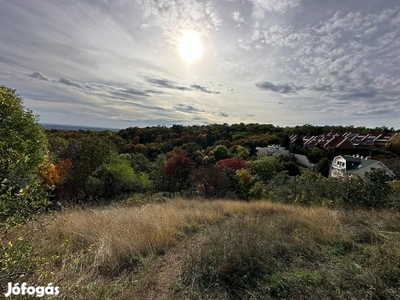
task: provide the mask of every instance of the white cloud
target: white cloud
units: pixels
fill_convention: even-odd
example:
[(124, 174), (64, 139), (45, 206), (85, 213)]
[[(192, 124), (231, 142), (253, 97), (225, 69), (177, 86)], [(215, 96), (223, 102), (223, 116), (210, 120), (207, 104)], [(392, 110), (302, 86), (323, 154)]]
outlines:
[[(354, 122), (393, 122), (389, 126), (399, 127), (400, 89), (400, 8), (395, 0), (362, 0), (347, 1), (253, 0), (231, 1), (204, 0), (141, 0), (97, 1), (81, 0), (43, 2), (33, 1), (5, 1), (0, 12), (0, 27), (8, 30), (0, 30), (0, 82), (15, 88), (26, 100), (28, 105), (46, 120), (51, 121), (57, 116), (66, 121), (67, 115), (85, 118), (85, 122), (107, 122), (127, 125), (131, 119), (142, 124), (163, 124), (199, 122), (238, 122), (247, 120), (285, 125), (295, 122), (351, 122), (354, 115)], [(203, 41), (203, 56), (197, 61), (188, 64), (180, 58), (178, 48), (180, 36), (187, 29), (198, 31)], [(158, 86), (144, 78), (158, 79)]]
[(257, 19), (261, 19), (265, 17), (265, 13), (274, 12), (281, 14), (283, 14), (289, 10), (300, 6), (300, 0), (247, 0), (253, 3), (253, 17)]

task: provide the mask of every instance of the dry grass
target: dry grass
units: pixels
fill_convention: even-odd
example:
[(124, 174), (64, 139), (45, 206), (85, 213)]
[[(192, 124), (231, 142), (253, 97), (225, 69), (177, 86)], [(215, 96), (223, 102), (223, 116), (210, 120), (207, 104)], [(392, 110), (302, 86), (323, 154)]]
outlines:
[(209, 232), (208, 239), (201, 248), (194, 251), (187, 257), (183, 270), (182, 290), (185, 290), (185, 299), (273, 299), (278, 298), (297, 299), (397, 299), (400, 295), (400, 215), (392, 212), (384, 211), (377, 212), (360, 210), (343, 212), (320, 208), (303, 208), (292, 206), (284, 208), (284, 213), (270, 215), (256, 214), (250, 215), (246, 218), (233, 218), (222, 224), (217, 230)]
[(195, 232), (202, 224), (211, 224), (219, 222), (225, 217), (239, 214), (266, 213), (289, 210), (289, 208), (281, 205), (263, 202), (249, 204), (235, 201), (197, 201), (177, 200), (162, 204), (152, 204), (140, 207), (125, 207), (117, 206), (98, 209), (66, 211), (57, 215), (40, 230), (36, 232), (35, 237), (37, 241), (42, 241), (43, 248), (50, 253), (60, 251), (67, 243), (74, 252), (91, 248), (94, 252), (94, 266), (105, 266), (111, 270), (115, 270), (134, 257), (144, 257), (160, 253), (175, 245), (182, 233)]
[[(214, 244), (233, 251), (238, 252), (225, 257), (227, 264), (234, 258), (254, 252), (255, 257), (287, 252), (288, 257), (298, 252), (304, 257), (309, 256), (309, 264), (321, 254), (317, 248), (323, 251), (341, 251), (349, 245), (367, 243), (373, 247), (366, 247), (372, 258), (377, 260), (380, 245), (394, 247), (399, 245), (400, 218), (398, 214), (385, 211), (373, 213), (364, 211), (343, 212), (320, 207), (300, 207), (268, 202), (208, 201), (179, 199), (160, 204), (149, 204), (138, 207), (116, 205), (97, 209), (71, 209), (64, 211), (25, 229), (24, 234), (32, 241), (41, 257), (47, 258), (49, 262), (39, 280), (59, 284), (62, 294), (60, 299), (115, 299), (122, 294), (128, 295), (135, 290), (143, 270), (152, 263), (153, 258), (166, 252), (172, 247), (179, 246), (180, 240), (214, 223), (219, 229), (208, 233), (210, 237), (209, 249), (200, 255), (207, 261), (204, 256), (213, 255), (223, 261), (223, 251), (214, 248)], [(400, 256), (399, 250), (394, 249), (389, 254), (392, 259)], [(199, 266), (191, 267), (189, 274), (194, 274)], [(266, 252), (262, 251), (269, 245), (276, 245)], [(249, 248), (251, 241), (258, 241), (254, 246)], [(299, 270), (296, 276), (305, 276)], [(218, 263), (210, 257), (210, 263)], [(354, 259), (363, 260), (355, 254)], [(254, 262), (244, 260), (246, 265)], [(16, 237), (21, 233), (13, 233)], [(196, 279), (201, 275), (195, 274)]]

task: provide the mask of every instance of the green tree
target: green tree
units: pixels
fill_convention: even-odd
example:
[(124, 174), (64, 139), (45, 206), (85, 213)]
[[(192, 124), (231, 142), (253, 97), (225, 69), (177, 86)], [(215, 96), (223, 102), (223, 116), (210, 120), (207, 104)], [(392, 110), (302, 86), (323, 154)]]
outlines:
[(325, 177), (328, 177), (330, 169), (330, 162), (328, 158), (326, 157), (325, 157), (320, 160), (319, 161), (316, 165), (316, 171)]
[(215, 147), (214, 152), (214, 156), (217, 161), (223, 159), (225, 159), (229, 157), (229, 152), (228, 148), (224, 145), (219, 145)]
[(136, 177), (133, 169), (130, 164), (129, 160), (123, 156), (118, 156), (114, 155), (108, 163), (103, 166), (100, 177), (103, 185), (104, 185), (104, 195), (108, 198), (114, 197), (123, 192), (127, 192), (133, 189)]
[(281, 167), (278, 162), (276, 158), (268, 156), (266, 156), (250, 162), (249, 165), (250, 173), (255, 176), (256, 175), (265, 183), (272, 179), (280, 170), (281, 172)]
[(47, 150), (47, 141), (42, 128), (38, 124), (38, 118), (31, 111), (27, 110), (23, 107), (23, 100), (13, 90), (1, 85), (0, 90), (0, 223), (4, 222), (10, 225), (24, 221), (33, 214), (41, 211), (48, 205), (47, 194), (44, 187), (39, 179), (38, 172), (40, 165), (44, 161)]
[(167, 189), (167, 177), (165, 173), (165, 169), (164, 168), (167, 160), (165, 154), (161, 154), (156, 157), (156, 158), (152, 164), (152, 170), (151, 168), (150, 178), (154, 184), (154, 188), (155, 192), (164, 191)]
[(78, 140), (73, 139), (69, 141), (68, 147), (66, 151), (68, 154), (67, 158), (72, 162), (72, 167), (63, 188), (64, 197), (77, 202), (81, 202), (97, 196), (100, 191), (101, 184), (99, 176), (99, 173), (104, 165), (110, 162), (111, 158), (116, 154), (116, 147), (111, 141), (95, 136), (89, 136)]
[(313, 147), (309, 150), (308, 157), (311, 163), (316, 163), (322, 159), (327, 156), (327, 150), (322, 148), (317, 147)]
[(240, 169), (235, 172), (238, 179), (238, 181), (240, 189), (240, 197), (246, 200), (249, 201), (250, 193), (250, 191), (254, 183), (251, 175), (248, 170), (244, 169)]

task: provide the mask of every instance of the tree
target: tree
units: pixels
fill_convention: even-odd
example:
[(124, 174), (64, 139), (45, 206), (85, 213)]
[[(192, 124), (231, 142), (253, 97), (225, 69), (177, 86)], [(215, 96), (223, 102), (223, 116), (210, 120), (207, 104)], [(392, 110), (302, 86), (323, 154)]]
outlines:
[(229, 157), (229, 152), (228, 148), (224, 145), (218, 145), (214, 150), (214, 156), (217, 161), (223, 159), (225, 159)]
[(128, 159), (122, 155), (123, 156), (118, 156), (114, 155), (108, 163), (103, 166), (99, 177), (103, 180), (101, 180), (104, 187), (104, 195), (106, 198), (110, 198), (114, 197), (123, 192), (127, 192), (133, 189), (136, 177), (133, 168), (132, 168)]
[(248, 201), (249, 199), (250, 193), (250, 189), (251, 189), (253, 184), (252, 179), (252, 177), (248, 170), (244, 169), (240, 169), (236, 171), (236, 175), (238, 179), (238, 181), (240, 188), (240, 197)]
[(197, 184), (198, 188), (198, 192), (200, 196), (207, 198), (220, 197), (224, 197), (227, 191), (226, 190), (229, 184), (227, 182), (225, 177), (223, 176), (221, 168), (216, 165), (212, 164), (196, 168), (193, 173), (193, 182)]
[(249, 165), (250, 172), (253, 176), (257, 175), (264, 183), (266, 183), (270, 180), (279, 172), (281, 167), (278, 163), (277, 159), (273, 157), (266, 156), (250, 162)]
[(0, 90), (0, 222), (6, 222), (9, 224), (23, 222), (33, 214), (41, 211), (48, 205), (47, 194), (38, 174), (39, 172), (39, 167), (45, 158), (47, 150), (47, 141), (45, 136), (43, 130), (38, 123), (38, 119), (31, 111), (27, 110), (23, 107), (23, 100), (13, 90), (1, 85)]
[(282, 163), (282, 166), (285, 171), (287, 171), (289, 176), (295, 176), (300, 175), (300, 169), (298, 165), (292, 161), (287, 161)]
[(245, 160), (241, 158), (229, 158), (221, 160), (220, 160), (215, 164), (222, 169), (227, 168), (229, 168), (235, 171), (241, 169), (247, 169), (247, 164)]
[(398, 136), (394, 136), (386, 146), (385, 148), (389, 151), (398, 155), (400, 155), (400, 135), (396, 135)]
[(234, 156), (239, 158), (246, 159), (250, 156), (250, 152), (247, 148), (240, 145), (236, 145), (229, 149), (229, 150)]
[(171, 192), (177, 192), (186, 189), (188, 186), (189, 180), (189, 176), (194, 166), (193, 162), (186, 155), (186, 154), (181, 152), (174, 155), (167, 160), (164, 168), (166, 176), (170, 183), (169, 188)]
[(308, 157), (311, 163), (316, 163), (323, 159), (323, 158), (327, 156), (327, 150), (322, 148), (317, 147), (313, 147), (309, 150)]
[(320, 160), (319, 161), (316, 165), (316, 171), (325, 177), (327, 177), (329, 176), (330, 166), (330, 162), (328, 158), (326, 157), (325, 157)]
[(110, 162), (111, 159), (116, 152), (115, 144), (109, 140), (103, 139), (98, 136), (88, 136), (79, 140), (71, 139), (66, 151), (68, 157), (65, 157), (71, 161), (72, 166), (62, 189), (63, 197), (73, 201), (80, 202), (91, 198), (95, 195), (94, 190), (100, 189), (101, 183), (99, 182), (98, 173), (102, 170), (101, 167)]
[(167, 180), (165, 172), (166, 156), (163, 154), (159, 154), (156, 158), (152, 164), (151, 172), (150, 174), (150, 178), (154, 184), (154, 189), (156, 192), (161, 191), (165, 191), (167, 187)]

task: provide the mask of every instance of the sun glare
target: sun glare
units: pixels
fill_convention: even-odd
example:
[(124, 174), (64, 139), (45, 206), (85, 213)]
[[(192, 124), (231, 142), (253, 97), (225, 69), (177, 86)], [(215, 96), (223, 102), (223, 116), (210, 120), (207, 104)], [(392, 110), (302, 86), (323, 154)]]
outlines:
[(202, 52), (202, 46), (201, 41), (199, 36), (196, 32), (191, 31), (184, 33), (182, 37), (181, 36), (180, 47), (179, 45), (181, 57), (186, 61), (191, 62), (197, 59), (201, 56)]

